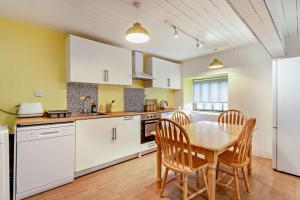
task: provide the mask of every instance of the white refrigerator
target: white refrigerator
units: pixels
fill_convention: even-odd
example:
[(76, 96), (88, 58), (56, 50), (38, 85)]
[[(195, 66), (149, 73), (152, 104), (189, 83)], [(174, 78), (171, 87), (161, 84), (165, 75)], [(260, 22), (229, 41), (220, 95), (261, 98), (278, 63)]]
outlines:
[(274, 169), (294, 175), (300, 176), (300, 105), (300, 56), (295, 58), (279, 59), (273, 61), (273, 158), (272, 165)]
[(8, 130), (7, 126), (1, 126), (0, 124), (0, 200), (9, 200), (9, 147)]

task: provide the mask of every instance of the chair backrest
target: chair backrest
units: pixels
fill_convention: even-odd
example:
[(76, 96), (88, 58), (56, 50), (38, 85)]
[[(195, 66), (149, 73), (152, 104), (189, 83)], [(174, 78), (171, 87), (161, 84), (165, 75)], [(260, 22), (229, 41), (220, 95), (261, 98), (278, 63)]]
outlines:
[(253, 134), (256, 123), (256, 119), (254, 118), (250, 118), (245, 124), (240, 134), (236, 144), (234, 148), (234, 154), (233, 158), (231, 162), (237, 164), (242, 164), (247, 161), (247, 158), (249, 158), (249, 152)]
[(180, 125), (183, 126), (187, 125), (191, 123), (189, 117), (183, 112), (181, 111), (177, 111), (173, 113), (171, 119), (176, 122)]
[[(192, 161), (192, 156), (190, 140), (184, 128), (174, 121), (169, 119), (160, 119), (156, 125), (156, 135), (160, 143), (162, 155), (162, 160), (164, 164), (172, 168), (182, 172), (191, 172), (193, 164)], [(188, 156), (185, 156), (185, 152), (186, 154)]]
[(235, 124), (240, 125), (244, 125), (246, 121), (246, 119), (242, 112), (238, 110), (228, 110), (221, 113), (218, 118), (218, 122), (221, 123)]

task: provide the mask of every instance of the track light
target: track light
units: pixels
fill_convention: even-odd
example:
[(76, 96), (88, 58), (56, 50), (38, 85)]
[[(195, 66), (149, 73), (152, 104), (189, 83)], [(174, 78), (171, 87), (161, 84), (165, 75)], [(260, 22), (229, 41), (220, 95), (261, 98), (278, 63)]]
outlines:
[(197, 42), (196, 47), (198, 48), (202, 48), (203, 47), (203, 43), (200, 43), (198, 39), (195, 41)]
[(174, 38), (178, 38), (178, 32), (176, 27), (174, 25)]
[(196, 37), (188, 33), (182, 29), (177, 26), (176, 26), (169, 21), (167, 20), (165, 20), (165, 24), (166, 23), (174, 29), (174, 38), (178, 38), (179, 35), (177, 34), (180, 32), (185, 35), (194, 40), (196, 40), (196, 47), (198, 48), (202, 48), (205, 44), (205, 42), (200, 40)]

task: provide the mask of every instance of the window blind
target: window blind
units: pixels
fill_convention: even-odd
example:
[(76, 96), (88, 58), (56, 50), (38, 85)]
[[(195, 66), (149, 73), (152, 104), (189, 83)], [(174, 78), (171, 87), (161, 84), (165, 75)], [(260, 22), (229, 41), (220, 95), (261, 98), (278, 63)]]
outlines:
[(208, 79), (198, 80), (194, 80), (193, 83), (193, 97), (194, 102), (205, 103), (227, 103), (228, 101), (228, 79), (227, 77), (224, 77), (220, 78)]

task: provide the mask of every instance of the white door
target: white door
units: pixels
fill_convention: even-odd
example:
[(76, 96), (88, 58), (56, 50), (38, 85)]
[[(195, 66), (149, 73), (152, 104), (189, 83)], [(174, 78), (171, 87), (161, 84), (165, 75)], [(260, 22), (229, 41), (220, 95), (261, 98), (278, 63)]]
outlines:
[(105, 83), (105, 68), (106, 66), (101, 57), (103, 51), (101, 47), (97, 42), (90, 40), (71, 35), (70, 35), (68, 39), (68, 63), (67, 67), (68, 75), (68, 81), (73, 82), (97, 83)]
[(124, 117), (119, 120), (116, 127), (116, 135), (114, 149), (114, 158), (117, 159), (134, 154), (140, 152), (141, 138), (141, 127), (140, 116), (127, 116), (129, 117)]
[(300, 176), (300, 161), (299, 157), (300, 147), (300, 126), (299, 122), (300, 108), (299, 104), (300, 100), (300, 93), (298, 92), (300, 84), (300, 80), (299, 76), (300, 72), (300, 58), (291, 58), (289, 59), (277, 60), (277, 170), (286, 172)]
[(103, 119), (78, 120), (76, 122), (76, 172), (100, 165), (108, 162), (113, 161), (113, 153), (114, 149), (113, 132), (114, 122), (113, 118), (107, 118)]
[(110, 46), (107, 46), (105, 52), (107, 65), (108, 75), (108, 79), (107, 83), (109, 84), (124, 85), (132, 85), (132, 55), (131, 51), (124, 49), (119, 48)]

